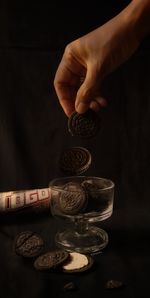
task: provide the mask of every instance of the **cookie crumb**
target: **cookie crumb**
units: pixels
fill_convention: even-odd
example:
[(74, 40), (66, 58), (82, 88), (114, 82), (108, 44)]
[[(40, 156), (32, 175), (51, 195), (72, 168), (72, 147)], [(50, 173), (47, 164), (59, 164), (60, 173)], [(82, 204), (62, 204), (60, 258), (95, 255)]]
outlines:
[(72, 291), (77, 290), (77, 287), (75, 283), (73, 282), (69, 282), (65, 284), (63, 288), (64, 288), (65, 291)]
[(111, 279), (112, 280), (108, 280), (105, 285), (105, 288), (108, 289), (117, 289), (122, 288), (126, 285), (121, 281), (119, 280), (115, 280)]

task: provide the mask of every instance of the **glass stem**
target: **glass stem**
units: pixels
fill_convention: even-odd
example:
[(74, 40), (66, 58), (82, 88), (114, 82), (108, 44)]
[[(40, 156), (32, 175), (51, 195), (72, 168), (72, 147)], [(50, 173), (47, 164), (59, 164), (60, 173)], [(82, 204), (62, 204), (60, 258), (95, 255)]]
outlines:
[(79, 234), (85, 234), (85, 233), (88, 229), (88, 222), (83, 219), (77, 219), (75, 220), (75, 224), (76, 232)]

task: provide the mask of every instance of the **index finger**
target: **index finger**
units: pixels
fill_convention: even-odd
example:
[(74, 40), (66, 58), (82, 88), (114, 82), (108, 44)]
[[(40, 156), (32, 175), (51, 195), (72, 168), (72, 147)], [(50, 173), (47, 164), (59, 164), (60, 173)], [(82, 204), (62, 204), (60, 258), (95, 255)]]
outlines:
[(75, 109), (75, 102), (77, 93), (82, 83), (81, 81), (81, 77), (83, 77), (85, 73), (85, 69), (75, 58), (75, 57), (66, 51), (65, 52), (56, 72), (56, 74), (54, 80), (54, 86), (60, 103), (64, 111), (67, 115), (68, 117)]
[(68, 116), (74, 111), (75, 101), (76, 96), (79, 86), (79, 77), (75, 74), (69, 69), (67, 67), (63, 61), (62, 61), (59, 66), (56, 73), (54, 81), (54, 86), (60, 103), (64, 111), (67, 115)]

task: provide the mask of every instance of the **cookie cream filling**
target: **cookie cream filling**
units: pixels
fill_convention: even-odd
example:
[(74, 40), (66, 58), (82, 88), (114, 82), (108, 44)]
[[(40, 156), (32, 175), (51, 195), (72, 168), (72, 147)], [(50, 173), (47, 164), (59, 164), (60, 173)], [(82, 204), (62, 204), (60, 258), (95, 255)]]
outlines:
[(63, 265), (63, 269), (68, 270), (74, 270), (83, 268), (83, 267), (88, 265), (88, 259), (86, 255), (75, 252), (74, 252), (70, 253), (70, 255), (71, 259), (67, 263)]

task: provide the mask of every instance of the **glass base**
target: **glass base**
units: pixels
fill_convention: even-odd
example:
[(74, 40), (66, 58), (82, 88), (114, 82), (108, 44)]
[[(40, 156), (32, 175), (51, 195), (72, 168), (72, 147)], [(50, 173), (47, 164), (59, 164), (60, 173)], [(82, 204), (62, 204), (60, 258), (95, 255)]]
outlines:
[(105, 248), (108, 243), (108, 234), (102, 229), (97, 227), (91, 226), (89, 228), (82, 233), (79, 232), (75, 230), (66, 230), (62, 232), (57, 233), (55, 239), (57, 245), (62, 248), (68, 251), (75, 251), (81, 253), (87, 253), (91, 254), (92, 253), (96, 253), (100, 252), (103, 248)]

